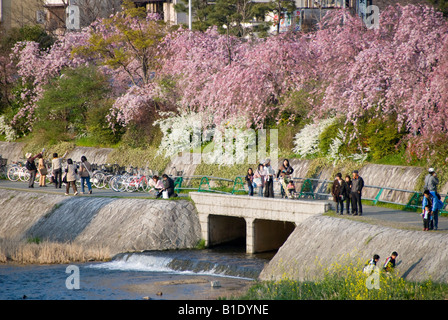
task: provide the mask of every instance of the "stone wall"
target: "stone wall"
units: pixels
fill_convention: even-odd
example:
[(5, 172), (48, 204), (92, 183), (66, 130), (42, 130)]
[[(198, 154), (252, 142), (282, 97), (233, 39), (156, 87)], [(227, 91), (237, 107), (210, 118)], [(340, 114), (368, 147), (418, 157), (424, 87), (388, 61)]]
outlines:
[(0, 141), (0, 156), (5, 159), (8, 159), (8, 164), (24, 159), (25, 155), (22, 151), (26, 143), (6, 142)]
[(285, 277), (290, 279), (311, 280), (321, 277), (322, 268), (317, 267), (320, 263), (324, 268), (336, 262), (340, 263), (352, 261), (356, 262), (360, 258), (362, 262), (369, 260), (375, 254), (379, 254), (382, 264), (393, 251), (399, 252), (396, 269), (399, 274), (404, 278), (411, 281), (422, 281), (430, 278), (438, 282), (448, 282), (448, 239), (445, 234), (419, 231), (409, 231), (377, 226), (345, 219), (318, 216), (309, 219), (298, 225), (275, 256), (264, 269), (260, 275), (261, 280), (277, 280)]
[(124, 199), (93, 197), (70, 197), (48, 194), (4, 190), (0, 190), (0, 238), (9, 239), (25, 239), (36, 238), (57, 242), (72, 242), (84, 245), (99, 245), (109, 248), (112, 254), (129, 251), (194, 248), (201, 236), (200, 227), (195, 207), (191, 202), (184, 200), (169, 201), (165, 200), (131, 199)]

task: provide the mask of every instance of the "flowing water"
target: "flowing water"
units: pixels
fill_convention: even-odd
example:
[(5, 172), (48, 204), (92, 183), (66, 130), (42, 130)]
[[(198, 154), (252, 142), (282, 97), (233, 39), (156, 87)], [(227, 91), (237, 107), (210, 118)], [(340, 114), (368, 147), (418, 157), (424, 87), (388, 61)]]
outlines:
[(248, 255), (240, 250), (222, 248), (218, 250), (202, 250), (153, 251), (138, 253), (126, 253), (117, 255), (110, 262), (74, 264), (79, 269), (79, 289), (68, 289), (76, 283), (73, 279), (75, 275), (72, 265), (0, 265), (0, 299), (5, 300), (17, 299), (68, 300), (161, 299), (173, 300), (180, 299), (213, 299), (225, 296), (237, 295), (255, 280), (271, 256), (253, 255)]

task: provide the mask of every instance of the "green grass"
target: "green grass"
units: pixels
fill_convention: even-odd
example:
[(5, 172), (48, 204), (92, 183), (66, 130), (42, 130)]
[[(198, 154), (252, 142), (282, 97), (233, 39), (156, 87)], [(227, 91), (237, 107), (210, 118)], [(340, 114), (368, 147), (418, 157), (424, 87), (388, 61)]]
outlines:
[(108, 143), (100, 142), (96, 139), (88, 137), (84, 137), (77, 139), (75, 142), (76, 146), (82, 147), (86, 147), (105, 148), (117, 148), (118, 146), (118, 144), (112, 144)]

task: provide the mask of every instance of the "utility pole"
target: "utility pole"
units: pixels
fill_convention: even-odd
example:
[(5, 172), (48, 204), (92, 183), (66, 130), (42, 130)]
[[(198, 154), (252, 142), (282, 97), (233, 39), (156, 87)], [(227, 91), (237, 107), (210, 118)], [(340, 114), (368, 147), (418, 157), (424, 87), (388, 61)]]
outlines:
[(188, 20), (189, 26), (189, 30), (192, 30), (192, 4), (192, 0), (189, 0), (188, 5), (189, 9), (188, 7), (189, 16)]

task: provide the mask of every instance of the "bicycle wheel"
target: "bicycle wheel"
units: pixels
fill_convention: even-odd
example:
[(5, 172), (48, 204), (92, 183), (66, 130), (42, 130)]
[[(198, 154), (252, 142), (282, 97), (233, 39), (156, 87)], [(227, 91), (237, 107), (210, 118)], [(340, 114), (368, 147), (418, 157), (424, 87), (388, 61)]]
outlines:
[(105, 175), (104, 173), (99, 171), (100, 172), (95, 172), (92, 176), (91, 181), (92, 185), (96, 188), (104, 188), (105, 186)]
[(150, 190), (150, 186), (149, 184), (146, 176), (143, 176), (141, 180), (140, 181), (139, 187), (140, 187), (143, 192), (148, 192)]
[(21, 169), (20, 167), (19, 174), (19, 179), (24, 182), (28, 182), (29, 181), (31, 176), (28, 170), (27, 169), (22, 167)]
[(109, 185), (111, 189), (117, 192), (121, 192), (125, 190), (125, 186), (124, 179), (122, 176), (115, 176), (111, 178), (109, 182)]
[(111, 189), (110, 184), (111, 179), (114, 177), (112, 174), (106, 174), (102, 182), (103, 186), (103, 188), (107, 188)]
[(117, 185), (116, 180), (120, 177), (116, 176), (111, 177), (108, 183), (110, 189), (116, 192), (118, 192), (119, 191), (117, 187), (115, 186)]
[(7, 176), (10, 181), (18, 181), (20, 177), (19, 172), (19, 167), (12, 167), (8, 169)]
[(138, 190), (139, 184), (138, 177), (137, 177), (132, 176), (124, 180), (125, 190), (128, 192), (134, 192)]

